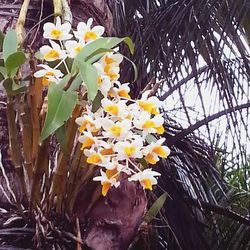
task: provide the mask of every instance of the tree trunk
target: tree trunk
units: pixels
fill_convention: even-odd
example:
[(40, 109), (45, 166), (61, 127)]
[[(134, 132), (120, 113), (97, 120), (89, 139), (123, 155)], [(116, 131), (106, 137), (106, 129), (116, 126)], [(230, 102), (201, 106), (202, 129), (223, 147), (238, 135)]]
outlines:
[[(107, 249), (127, 249), (136, 234), (145, 214), (147, 202), (145, 193), (137, 184), (131, 183), (126, 180), (122, 180), (119, 188), (115, 189), (111, 189), (106, 197), (100, 197), (89, 209), (89, 201), (93, 198), (94, 194), (91, 188), (82, 187), (77, 197), (74, 210), (76, 215), (80, 220), (83, 242), (92, 249), (104, 250)], [(94, 22), (105, 27), (107, 37), (114, 34), (112, 15), (108, 5), (107, 0), (72, 0), (68, 2), (72, 12), (74, 29), (79, 21), (85, 21), (90, 17), (94, 17)], [(25, 26), (25, 34), (29, 34), (24, 42), (24, 46), (35, 51), (39, 48), (44, 41), (42, 38), (42, 23), (40, 29), (35, 28), (30, 31), (33, 26), (40, 20), (53, 13), (52, 1), (42, 1), (31, 1), (28, 10)], [(21, 8), (22, 1), (0, 0), (0, 30), (4, 32), (11, 28), (14, 28)], [(6, 112), (4, 104), (0, 103), (0, 146), (3, 157), (3, 165), (8, 171), (13, 172), (10, 156), (8, 154), (8, 144)], [(0, 94), (1, 102), (5, 102), (5, 97), (3, 93), (3, 89), (0, 89)], [(45, 21), (52, 21), (54, 18), (50, 18)], [(30, 73), (28, 68), (24, 74)]]

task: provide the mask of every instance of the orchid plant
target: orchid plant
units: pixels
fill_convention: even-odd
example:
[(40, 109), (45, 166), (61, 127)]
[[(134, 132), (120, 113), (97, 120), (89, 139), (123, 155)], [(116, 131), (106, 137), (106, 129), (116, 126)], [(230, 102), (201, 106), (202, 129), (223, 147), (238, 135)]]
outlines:
[[(169, 155), (170, 151), (168, 147), (164, 145), (165, 138), (157, 140), (155, 136), (153, 141), (149, 142), (148, 135), (160, 135), (164, 133), (164, 119), (159, 110), (161, 103), (156, 96), (150, 96), (150, 90), (144, 92), (140, 99), (135, 100), (130, 97), (130, 83), (122, 83), (119, 81), (120, 73), (120, 66), (124, 58), (119, 52), (119, 48), (115, 42), (109, 47), (101, 45), (99, 49), (100, 53), (95, 52), (90, 59), (90, 52), (89, 57), (92, 67), (88, 69), (94, 74), (94, 81), (88, 83), (87, 71), (82, 72), (82, 67), (87, 67), (81, 64), (76, 65), (77, 70), (72, 73), (76, 61), (79, 62), (85, 51), (101, 39), (104, 32), (104, 27), (100, 26), (96, 26), (92, 27), (93, 19), (88, 19), (87, 23), (81, 22), (77, 25), (77, 30), (71, 33), (72, 29), (69, 23), (62, 23), (60, 17), (56, 17), (56, 24), (50, 23), (45, 23), (43, 28), (44, 32), (43, 37), (49, 39), (49, 45), (43, 45), (40, 49), (40, 57), (45, 63), (37, 65), (42, 68), (33, 74), (37, 78), (42, 78), (42, 84), (50, 89), (56, 84), (60, 85), (67, 74), (81, 75), (80, 82), (78, 87), (82, 96), (89, 91), (93, 92), (93, 88), (92, 84), (96, 86), (96, 91), (92, 94), (88, 93), (89, 99), (94, 101), (98, 92), (100, 93), (99, 104), (97, 109), (93, 111), (94, 102), (88, 102), (85, 106), (81, 116), (76, 119), (76, 122), (79, 126), (79, 134), (78, 141), (82, 144), (81, 149), (86, 157), (86, 163), (98, 166), (100, 170), (100, 176), (93, 177), (93, 180), (101, 182), (102, 188), (102, 195), (106, 196), (110, 187), (119, 187), (122, 174), (130, 181), (138, 181), (144, 189), (152, 190), (152, 186), (157, 184), (157, 178), (161, 174), (149, 168), (144, 168), (148, 164), (155, 165), (161, 158), (165, 158)], [(71, 59), (75, 60), (70, 73), (70, 68), (67, 64), (67, 59)], [(67, 73), (63, 73), (58, 67), (63, 64)], [(56, 66), (52, 67), (47, 64), (55, 61), (57, 62)], [(143, 158), (146, 163), (143, 167), (141, 163)], [(47, 127), (46, 121), (43, 132)], [(107, 49), (100, 49), (103, 47)]]

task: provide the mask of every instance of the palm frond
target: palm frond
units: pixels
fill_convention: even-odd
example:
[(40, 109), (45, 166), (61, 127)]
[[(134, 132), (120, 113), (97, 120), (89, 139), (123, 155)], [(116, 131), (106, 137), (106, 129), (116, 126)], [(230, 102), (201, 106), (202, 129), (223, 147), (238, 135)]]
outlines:
[[(229, 169), (243, 169), (244, 176), (242, 180), (245, 185), (249, 177), (247, 170), (247, 143), (250, 133), (248, 126), (249, 120), (249, 92), (250, 88), (249, 53), (250, 49), (244, 37), (249, 35), (248, 12), (250, 7), (247, 1), (243, 0), (231, 1), (205, 1), (175, 0), (129, 1), (121, 0), (119, 1), (110, 1), (114, 15), (117, 34), (121, 36), (127, 35), (131, 36), (136, 45), (134, 59), (138, 65), (139, 79), (133, 90), (136, 97), (154, 77), (157, 82), (162, 82), (158, 89), (157, 94), (164, 103), (166, 126), (168, 131), (165, 135), (167, 143), (171, 146), (172, 154), (168, 161), (162, 163), (161, 168), (162, 177), (156, 195), (166, 191), (170, 196), (161, 214), (159, 214), (152, 225), (150, 243), (146, 235), (141, 237), (138, 244), (144, 244), (145, 249), (246, 249), (249, 245), (249, 224), (248, 205), (249, 193), (245, 190), (239, 190), (228, 185), (223, 179)], [(127, 81), (132, 73), (128, 66), (123, 72)]]

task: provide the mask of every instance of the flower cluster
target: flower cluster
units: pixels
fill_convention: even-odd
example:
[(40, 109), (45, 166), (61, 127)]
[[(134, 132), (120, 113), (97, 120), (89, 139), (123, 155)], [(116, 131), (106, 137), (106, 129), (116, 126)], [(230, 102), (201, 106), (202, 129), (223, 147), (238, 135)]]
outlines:
[[(120, 73), (120, 66), (124, 57), (115, 50), (114, 52), (108, 52), (99, 60), (93, 64), (97, 72), (97, 77), (96, 82), (99, 90), (103, 96), (99, 109), (95, 112), (92, 112), (92, 105), (88, 103), (82, 116), (77, 118), (76, 122), (79, 126), (79, 131), (80, 135), (78, 139), (82, 145), (81, 149), (85, 155), (88, 164), (95, 165), (100, 167), (100, 176), (94, 177), (93, 181), (100, 181), (102, 186), (102, 194), (105, 196), (110, 188), (119, 186), (122, 176), (127, 176), (129, 181), (138, 181), (144, 189), (152, 190), (152, 186), (157, 183), (157, 176), (161, 175), (150, 168), (145, 169), (140, 162), (145, 162), (154, 166), (161, 158), (166, 158), (170, 152), (169, 148), (164, 145), (164, 137), (148, 144), (148, 137), (153, 134), (160, 135), (164, 133), (163, 118), (159, 111), (161, 104), (158, 98), (154, 96), (150, 96), (150, 90), (143, 93), (140, 99), (133, 100), (130, 95), (130, 83), (122, 83), (119, 81)], [(42, 83), (47, 87), (51, 82), (58, 83), (64, 74), (57, 68), (61, 63), (65, 63), (66, 57), (75, 58), (82, 48), (87, 44), (101, 37), (105, 29), (101, 26), (92, 26), (93, 19), (91, 17), (86, 23), (82, 22), (78, 23), (77, 30), (71, 33), (71, 27), (69, 23), (62, 24), (58, 16), (55, 24), (47, 22), (44, 26), (44, 38), (50, 39), (49, 41), (50, 45), (45, 45), (40, 48), (40, 53), (45, 61), (49, 62), (59, 60), (58, 65), (52, 68), (44, 64), (39, 65), (42, 69), (34, 73), (35, 77), (42, 77)]]
[(40, 52), (42, 59), (49, 62), (60, 60), (58, 64), (53, 68), (52, 68), (45, 64), (37, 65), (42, 68), (42, 69), (34, 73), (35, 78), (42, 78), (42, 85), (47, 86), (52, 82), (57, 83), (63, 78), (63, 73), (57, 68), (64, 62), (66, 69), (68, 69), (65, 62), (66, 58), (75, 58), (84, 46), (89, 43), (99, 38), (103, 35), (104, 31), (104, 27), (100, 26), (96, 26), (92, 27), (93, 19), (91, 18), (86, 22), (88, 23), (80, 22), (77, 27), (77, 30), (71, 34), (72, 28), (70, 24), (66, 22), (62, 24), (60, 17), (56, 17), (56, 24), (48, 22), (44, 24), (44, 30), (43, 37), (49, 40), (50, 45), (45, 45), (40, 48)]

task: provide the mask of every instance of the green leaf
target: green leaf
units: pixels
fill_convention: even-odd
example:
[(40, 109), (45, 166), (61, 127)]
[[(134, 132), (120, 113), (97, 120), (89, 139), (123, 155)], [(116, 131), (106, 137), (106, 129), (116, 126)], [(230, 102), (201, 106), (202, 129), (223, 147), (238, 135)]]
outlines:
[(64, 154), (67, 154), (68, 153), (67, 148), (67, 144), (66, 129), (65, 124), (64, 124), (56, 130), (55, 133), (58, 143), (59, 141), (60, 147), (61, 149)]
[(77, 101), (77, 93), (72, 91), (63, 91), (62, 86), (54, 84), (49, 87), (48, 100), (48, 112), (46, 116), (45, 124), (42, 130), (40, 140), (44, 140), (45, 139), (63, 125), (69, 118), (70, 117), (75, 106)]
[(3, 42), (3, 56), (5, 63), (9, 56), (17, 51), (17, 36), (15, 31), (13, 30), (9, 30), (6, 35)]
[(12, 89), (13, 79), (11, 78), (7, 78), (3, 81), (3, 85), (7, 93), (10, 94), (12, 93)]
[(101, 105), (101, 101), (104, 97), (100, 91), (99, 90), (94, 100), (93, 101), (92, 108), (92, 112), (94, 113), (99, 109)]
[(0, 31), (0, 52), (1, 52), (3, 48), (4, 34), (3, 35), (2, 31)]
[(154, 219), (163, 206), (165, 202), (168, 195), (166, 194), (168, 193), (163, 193), (153, 204), (149, 210), (147, 212), (144, 219), (145, 222), (148, 223)]
[(7, 71), (5, 67), (0, 66), (0, 81), (1, 81), (7, 77)]
[(26, 59), (25, 54), (23, 52), (19, 51), (8, 56), (7, 60), (6, 58), (5, 66), (9, 75), (13, 76), (15, 75), (17, 70), (21, 65), (25, 63)]
[(78, 74), (72, 82), (69, 88), (69, 90), (75, 90), (79, 88), (79, 87), (82, 83), (83, 82), (81, 77), (80, 74), (79, 75)]
[(103, 56), (108, 52), (114, 52), (114, 50), (110, 49), (101, 48), (95, 51), (85, 59), (86, 62), (93, 63), (99, 59)]
[(125, 42), (129, 47), (131, 53), (133, 54), (134, 50), (134, 46), (132, 40), (128, 37), (121, 38), (113, 37), (103, 37), (105, 38), (100, 38), (88, 44), (82, 48), (80, 52), (75, 59), (78, 60), (82, 61), (86, 61), (90, 56), (91, 55), (95, 53), (101, 49), (105, 50), (106, 49), (111, 49), (115, 47), (122, 42)]
[(138, 77), (138, 71), (136, 66), (134, 62), (127, 57), (123, 55), (122, 55), (125, 59), (131, 63), (134, 70), (134, 81), (133, 79), (134, 83), (137, 79)]
[(97, 75), (96, 68), (92, 65), (88, 63), (82, 61), (81, 63), (79, 60), (78, 65), (78, 66), (80, 73), (81, 79), (83, 80), (87, 87), (88, 95), (88, 99), (92, 101), (93, 101), (97, 94), (98, 89), (97, 82)]
[(12, 95), (13, 96), (20, 93), (25, 91), (26, 89), (26, 85), (24, 84), (16, 84), (13, 78), (7, 78), (3, 81), (3, 85), (5, 89), (8, 94), (8, 95)]

